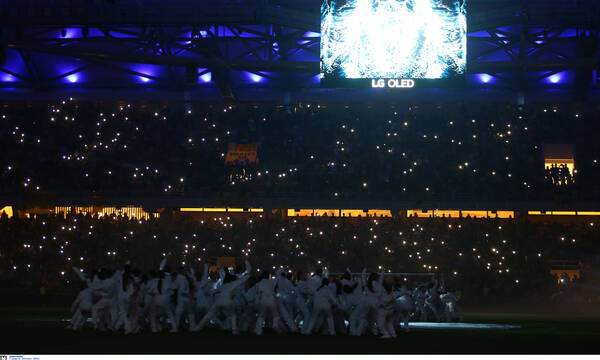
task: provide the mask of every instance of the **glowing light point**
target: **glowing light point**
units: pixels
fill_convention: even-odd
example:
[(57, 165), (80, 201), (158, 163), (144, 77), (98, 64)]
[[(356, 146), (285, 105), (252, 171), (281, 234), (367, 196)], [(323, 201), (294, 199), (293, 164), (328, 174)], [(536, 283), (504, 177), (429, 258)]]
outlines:
[(212, 81), (212, 74), (209, 72), (206, 73), (199, 76), (200, 81), (204, 83), (208, 83)]
[(3, 82), (16, 82), (17, 80), (17, 78), (10, 74), (3, 74), (1, 80)]
[(79, 80), (79, 76), (76, 74), (72, 74), (68, 76), (67, 75), (66, 80), (70, 83), (77, 83)]
[(491, 75), (487, 74), (480, 74), (479, 77), (479, 79), (481, 82), (486, 84), (491, 82), (493, 78), (492, 77)]
[(263, 77), (257, 74), (251, 73), (249, 73), (249, 78), (252, 82), (256, 83), (260, 83), (263, 79)]

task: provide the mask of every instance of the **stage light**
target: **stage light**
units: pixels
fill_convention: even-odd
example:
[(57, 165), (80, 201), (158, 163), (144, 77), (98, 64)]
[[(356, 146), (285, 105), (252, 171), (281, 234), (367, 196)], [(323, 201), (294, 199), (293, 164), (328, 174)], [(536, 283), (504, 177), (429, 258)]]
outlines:
[(310, 78), (310, 83), (319, 84), (321, 80), (321, 74), (318, 74)]
[(146, 83), (153, 82), (156, 78), (158, 76), (159, 68), (158, 66), (147, 64), (137, 64), (129, 68), (132, 70), (136, 83)]
[(251, 73), (247, 73), (248, 75), (249, 80), (255, 83), (259, 83), (263, 81), (263, 77), (257, 74)]
[(551, 83), (556, 84), (560, 82), (561, 78), (562, 77), (558, 74), (554, 74), (548, 78)]
[(200, 68), (197, 72), (201, 74), (198, 77), (199, 81), (204, 83), (208, 83), (212, 81), (212, 73), (207, 71), (209, 69), (204, 69)]
[(321, 36), (320, 33), (310, 31), (303, 34), (303, 37), (314, 38), (319, 38)]
[(480, 81), (485, 84), (490, 83), (493, 79), (493, 77), (491, 75), (487, 74), (479, 74), (478, 76)]
[(3, 74), (2, 77), (2, 82), (16, 82), (18, 79), (12, 75), (10, 74)]
[(71, 74), (66, 77), (66, 80), (71, 83), (77, 83), (79, 80), (79, 75), (77, 74)]
[[(82, 37), (84, 33), (84, 29), (82, 28), (62, 28), (60, 31), (60, 38), (66, 39), (70, 39), (78, 37)], [(81, 35), (79, 35), (80, 33), (81, 31)]]
[(212, 81), (212, 74), (209, 72), (204, 74), (199, 77), (202, 82), (207, 83)]

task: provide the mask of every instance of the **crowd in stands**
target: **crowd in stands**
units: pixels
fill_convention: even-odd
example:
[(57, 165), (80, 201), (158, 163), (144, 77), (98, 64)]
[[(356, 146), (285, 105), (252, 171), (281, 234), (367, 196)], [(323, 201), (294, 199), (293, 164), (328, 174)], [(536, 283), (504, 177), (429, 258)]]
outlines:
[[(600, 197), (600, 173), (597, 111), (590, 106), (541, 104), (522, 107), (499, 103), (403, 105), (399, 104), (300, 104), (281, 106), (264, 104), (92, 103), (69, 98), (53, 104), (27, 103), (0, 104), (0, 195), (34, 200), (49, 196), (105, 195), (146, 196), (232, 195), (248, 198), (279, 197), (310, 199), (343, 200), (550, 200), (597, 201)], [(287, 271), (312, 271), (326, 264), (332, 272), (364, 267), (395, 273), (444, 273), (450, 287), (468, 294), (512, 296), (529, 292), (554, 293), (559, 282), (549, 274), (547, 261), (554, 258), (578, 258), (597, 263), (597, 225), (548, 225), (487, 219), (404, 219), (284, 218), (265, 215), (251, 219), (232, 219), (222, 216), (202, 222), (179, 217), (144, 220), (106, 217), (38, 215), (36, 219), (4, 218), (0, 219), (0, 276), (5, 289), (17, 287), (47, 291), (69, 291), (68, 283), (73, 281), (72, 265), (89, 271), (109, 263), (119, 267), (129, 260), (145, 270), (156, 266), (165, 255), (194, 267), (222, 256), (234, 256), (274, 270), (283, 265)], [(545, 168), (543, 155), (544, 144), (574, 144), (576, 149), (575, 172), (561, 166)], [(224, 163), (230, 144), (255, 144), (258, 150), (258, 163), (239, 161), (231, 166)]]
[[(323, 199), (460, 200), (547, 200), (566, 193), (574, 200), (598, 200), (600, 191), (595, 180), (600, 174), (597, 110), (573, 105), (529, 105), (523, 108), (501, 103), (421, 105), (381, 104), (298, 104), (287, 106), (244, 104), (231, 105), (168, 103), (93, 103), (67, 99), (54, 104), (0, 103), (0, 194), (36, 193), (157, 195), (236, 194), (252, 197), (281, 195)], [(556, 179), (568, 176), (561, 168), (544, 170), (543, 144), (573, 143), (576, 148), (576, 170), (563, 186), (555, 186)], [(224, 160), (230, 143), (258, 143), (258, 164), (226, 165)]]
[(547, 166), (545, 170), (545, 177), (546, 181), (559, 186), (567, 186), (573, 183), (573, 177), (569, 169), (566, 164), (562, 164), (558, 166), (554, 164), (551, 166)]
[[(538, 224), (522, 220), (472, 219), (363, 218), (295, 217), (284, 218), (266, 213), (245, 219), (216, 215), (212, 219), (201, 220), (179, 215), (142, 220), (110, 216), (95, 218), (88, 215), (39, 215), (34, 219), (3, 216), (0, 220), (0, 288), (10, 293), (15, 289), (36, 294), (39, 289), (46, 294), (77, 291), (74, 282), (77, 278), (71, 269), (76, 266), (89, 274), (101, 266), (118, 268), (129, 262), (144, 271), (155, 269), (165, 256), (173, 266), (185, 266), (196, 270), (206, 263), (216, 265), (216, 257), (234, 257), (239, 265), (246, 260), (261, 266), (254, 271), (282, 269), (286, 272), (313, 272), (322, 267), (327, 267), (331, 273), (342, 272), (347, 268), (357, 272), (364, 268), (391, 273), (416, 273), (421, 275), (395, 275), (409, 284), (429, 279), (426, 274), (443, 275), (449, 288), (462, 293), (467, 298), (485, 296), (492, 297), (533, 298), (538, 295), (548, 298), (562, 286), (549, 271), (548, 262), (557, 259), (577, 259), (584, 270), (598, 265), (599, 257), (597, 244), (599, 224)], [(585, 301), (598, 301), (598, 291), (586, 294)], [(580, 278), (587, 278), (585, 270)]]

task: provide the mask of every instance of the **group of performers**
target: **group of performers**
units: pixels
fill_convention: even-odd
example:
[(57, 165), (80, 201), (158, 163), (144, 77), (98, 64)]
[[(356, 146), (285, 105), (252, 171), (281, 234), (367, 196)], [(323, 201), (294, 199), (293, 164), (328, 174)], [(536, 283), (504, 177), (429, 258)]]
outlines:
[(370, 334), (384, 338), (394, 338), (400, 330), (408, 331), (408, 319), (442, 321), (463, 320), (456, 296), (446, 290), (442, 279), (420, 284), (413, 289), (389, 285), (383, 281), (384, 274), (363, 272), (355, 277), (349, 269), (334, 281), (325, 268), (313, 274), (299, 274), (295, 279), (280, 269), (273, 276), (267, 271), (251, 273), (251, 265), (246, 261), (244, 272), (236, 273), (233, 268), (221, 268), (218, 273), (209, 273), (208, 265), (204, 265), (202, 273), (181, 267), (171, 272), (164, 259), (159, 270), (144, 274), (128, 265), (116, 271), (101, 269), (89, 277), (81, 269), (73, 268), (85, 285), (70, 308), (74, 314), (68, 327), (80, 331), (90, 316), (94, 327), (101, 330), (123, 331), (127, 334), (136, 333), (149, 329), (153, 332), (199, 331), (211, 327), (227, 330), (235, 334), (251, 331), (260, 336), (267, 327), (278, 333), (326, 334), (348, 334), (354, 336)]

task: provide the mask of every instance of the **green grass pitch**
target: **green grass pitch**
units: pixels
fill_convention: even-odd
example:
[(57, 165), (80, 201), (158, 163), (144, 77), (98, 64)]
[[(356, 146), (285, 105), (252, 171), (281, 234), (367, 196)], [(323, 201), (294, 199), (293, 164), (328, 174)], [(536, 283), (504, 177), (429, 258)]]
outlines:
[(66, 323), (60, 320), (70, 317), (66, 308), (0, 308), (0, 330), (2, 334), (2, 353), (26, 354), (54, 354), (58, 353), (79, 354), (346, 354), (394, 354), (485, 353), (492, 354), (533, 353), (550, 354), (579, 353), (600, 353), (600, 317), (521, 314), (477, 313), (465, 312), (465, 322), (508, 324), (520, 325), (521, 329), (499, 330), (436, 330), (414, 329), (407, 333), (402, 333), (395, 339), (386, 340), (368, 336), (358, 338), (346, 336), (305, 336), (297, 334), (282, 335), (267, 332), (262, 336), (247, 334), (235, 336), (223, 331), (207, 330), (200, 333), (158, 334), (145, 333), (133, 335), (97, 331), (88, 326), (82, 332), (75, 332), (65, 329)]

